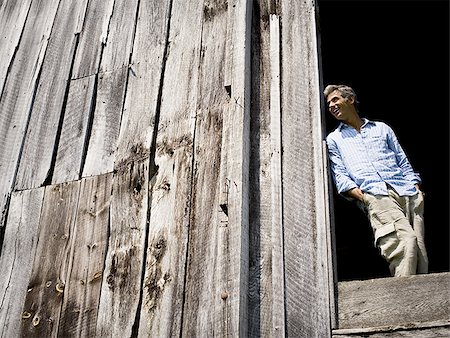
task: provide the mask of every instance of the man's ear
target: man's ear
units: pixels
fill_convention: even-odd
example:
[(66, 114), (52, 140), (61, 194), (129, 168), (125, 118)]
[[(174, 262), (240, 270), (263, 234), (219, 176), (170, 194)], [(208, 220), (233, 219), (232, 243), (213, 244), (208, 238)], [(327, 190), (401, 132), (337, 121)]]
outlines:
[(347, 98), (350, 103), (353, 104), (355, 103), (355, 98), (356, 97), (350, 96)]

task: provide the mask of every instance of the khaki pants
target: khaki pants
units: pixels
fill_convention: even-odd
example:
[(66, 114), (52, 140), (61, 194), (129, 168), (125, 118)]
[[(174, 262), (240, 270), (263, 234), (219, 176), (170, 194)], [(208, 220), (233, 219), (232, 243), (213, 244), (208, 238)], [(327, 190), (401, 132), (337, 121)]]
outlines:
[(424, 221), (423, 217), (424, 207), (424, 202), (423, 193), (420, 192), (413, 196), (399, 196), (397, 192), (392, 189), (388, 189), (389, 196), (364, 194), (364, 203), (374, 234), (375, 245), (380, 249), (380, 253), (389, 264), (389, 268), (392, 276), (407, 276), (419, 273), (428, 273), (428, 259), (424, 241)]

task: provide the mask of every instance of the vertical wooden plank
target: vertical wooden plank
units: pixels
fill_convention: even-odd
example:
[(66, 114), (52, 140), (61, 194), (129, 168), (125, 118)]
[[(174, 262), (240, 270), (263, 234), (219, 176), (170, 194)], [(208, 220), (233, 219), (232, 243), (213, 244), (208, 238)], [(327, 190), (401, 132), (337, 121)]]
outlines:
[(121, 118), (127, 79), (127, 68), (120, 68), (113, 71), (99, 74), (98, 83), (95, 101), (95, 109), (93, 113), (93, 119), (82, 176), (84, 177), (102, 174), (113, 171), (114, 163), (116, 156), (117, 140), (119, 136)]
[(262, 0), (255, 2), (253, 13), (252, 48), (252, 98), (250, 127), (251, 133), (251, 149), (249, 182), (250, 186), (250, 219), (249, 224), (250, 230), (249, 295), (249, 337), (268, 337), (273, 336), (273, 306), (276, 301), (273, 297), (272, 274), (272, 259), (272, 172), (271, 162), (272, 157), (271, 136), (271, 102), (270, 98), (271, 92), (271, 57), (270, 52), (272, 44), (270, 40), (270, 17), (271, 11), (269, 1)]
[(9, 192), (14, 184), (14, 180), (22, 145), (22, 141), (28, 125), (29, 110), (33, 102), (36, 82), (39, 78), (39, 73), (56, 11), (60, 0), (52, 1), (33, 1), (23, 31), (23, 36), (16, 52), (15, 61), (11, 66), (0, 99), (0, 130), (0, 202), (1, 214), (0, 225), (4, 219)]
[(139, 305), (146, 234), (148, 199), (148, 163), (144, 161), (136, 161), (118, 168), (114, 176), (111, 201), (111, 210), (108, 248), (101, 289), (101, 294), (98, 312), (96, 331), (96, 337), (131, 337)]
[(77, 181), (53, 186), (46, 186), (39, 229), (38, 239), (31, 276), (27, 288), (27, 293), (22, 315), (21, 336), (32, 337), (45, 337), (56, 336), (58, 329), (58, 325), (61, 314), (61, 307), (64, 297), (67, 280), (67, 271), (71, 254), (71, 240), (73, 233), (80, 183)]
[(228, 110), (229, 98), (224, 83), (226, 62), (225, 58), (226, 50), (227, 25), (229, 14), (227, 1), (204, 1), (203, 6), (201, 37), (201, 48), (202, 52), (199, 66), (198, 81), (198, 99), (194, 145), (194, 172), (192, 184), (188, 250), (182, 335), (189, 337), (225, 335), (227, 319), (225, 310), (226, 300), (222, 298), (222, 293), (227, 292), (218, 282), (227, 272), (217, 266), (219, 248), (224, 244), (218, 241), (220, 228), (228, 226), (223, 220), (226, 216), (220, 206), (220, 198), (222, 194), (220, 173), (222, 152), (222, 127), (223, 114)]
[(2, 324), (0, 327), (0, 337), (6, 338), (19, 336), (20, 330), (20, 324), (22, 316), (22, 307), (26, 297), (28, 284), (31, 273), (38, 240), (38, 229), (42, 203), (44, 192), (44, 188), (36, 189), (13, 193), (11, 198), (4, 241), (2, 251), (0, 258), (0, 271), (2, 271), (2, 277), (0, 281), (0, 320)]
[(329, 227), (327, 223), (324, 189), (325, 183), (323, 170), (322, 133), (318, 56), (315, 15), (315, 2), (299, 2), (283, 1), (281, 6), (283, 19), (282, 32), (282, 99), (283, 181), (283, 214), (285, 246), (286, 305), (287, 336), (303, 337), (329, 337), (331, 333), (329, 278), (329, 256), (327, 234)]
[(99, 71), (99, 67), (103, 48), (106, 43), (107, 35), (114, 4), (114, 0), (98, 1), (89, 1), (87, 6), (83, 29), (80, 34), (79, 42), (74, 60), (72, 75), (72, 79), (90, 76), (95, 74)]
[[(133, 57), (133, 64), (130, 70), (130, 82), (127, 87), (127, 93), (125, 115), (118, 150), (118, 155), (115, 168), (122, 177), (113, 191), (126, 189), (127, 178), (136, 182), (137, 169), (129, 169), (133, 173), (125, 175), (124, 171), (129, 165), (139, 167), (139, 176), (146, 179), (141, 181), (143, 204), (134, 208), (136, 214), (142, 216), (134, 221), (128, 230), (124, 225), (120, 226), (122, 218), (126, 221), (128, 213), (121, 215), (123, 209), (127, 208), (127, 198), (121, 200), (119, 191), (117, 191), (113, 203), (117, 204), (114, 209), (111, 226), (113, 230), (111, 241), (113, 245), (107, 259), (108, 264), (105, 275), (106, 280), (102, 294), (98, 331), (100, 335), (115, 336), (130, 335), (138, 307), (140, 283), (141, 279), (142, 263), (144, 244), (138, 240), (145, 241), (147, 195), (148, 157), (154, 119), (154, 112), (159, 85), (162, 59), (166, 35), (167, 2), (141, 2), (140, 14), (136, 29), (136, 36)], [(126, 256), (136, 255), (142, 259), (137, 260), (131, 256), (132, 262), (126, 260), (122, 263), (121, 257)], [(129, 269), (125, 264), (132, 264), (133, 268), (132, 278), (127, 278), (126, 274)], [(119, 302), (126, 296), (129, 308), (120, 307)], [(126, 318), (120, 319), (123, 311), (130, 314)], [(131, 301), (127, 298), (130, 291), (135, 297)], [(112, 319), (117, 325), (109, 327)], [(133, 236), (133, 241), (128, 240), (128, 236)], [(140, 236), (135, 232), (140, 229)], [(133, 195), (129, 197), (131, 203)], [(124, 244), (130, 242), (129, 246)]]
[(230, 23), (233, 27), (232, 40), (233, 47), (231, 83), (230, 91), (231, 97), (228, 113), (224, 115), (224, 129), (229, 131), (229, 142), (222, 151), (228, 151), (226, 176), (229, 183), (228, 191), (228, 225), (220, 235), (219, 240), (221, 244), (218, 254), (218, 266), (226, 266), (225, 272), (218, 282), (221, 289), (225, 291), (223, 323), (223, 332), (227, 335), (244, 337), (248, 335), (248, 292), (249, 270), (249, 175), (250, 141), (250, 100), (251, 84), (250, 80), (251, 39), (252, 1), (244, 0), (236, 0), (228, 4), (234, 8)]
[(138, 4), (138, 0), (115, 0), (113, 9), (108, 27), (108, 34), (106, 38), (106, 44), (103, 53), (100, 68), (100, 72), (105, 72), (115, 70), (124, 67), (128, 67), (132, 50), (136, 21), (136, 14)]
[(127, 86), (128, 70), (133, 45), (136, 22), (136, 16), (138, 1), (115, 0), (108, 29), (108, 33), (101, 60), (100, 69), (101, 74), (99, 80), (97, 97), (91, 136), (89, 142), (85, 165), (83, 172), (83, 177), (105, 173), (113, 170), (122, 115), (124, 97)]
[(136, 147), (144, 149), (147, 157), (150, 148), (157, 119), (156, 113), (161, 103), (158, 99), (160, 94), (160, 86), (165, 65), (165, 51), (167, 47), (167, 34), (170, 11), (171, 1), (160, 0), (156, 1), (141, 1), (140, 5), (132, 56), (132, 62), (129, 73), (126, 95), (116, 157), (116, 161), (120, 162), (129, 157), (135, 151)]
[(271, 150), (271, 193), (272, 201), (271, 205), (272, 227), (271, 231), (272, 245), (272, 275), (271, 292), (273, 305), (272, 316), (272, 327), (271, 336), (285, 337), (285, 315), (284, 250), (284, 244), (282, 214), (283, 210), (282, 205), (283, 194), (282, 193), (282, 172), (281, 168), (282, 162), (281, 121), (281, 74), (280, 63), (281, 59), (280, 30), (280, 20), (279, 16), (271, 13), (270, 18), (270, 128)]
[(327, 238), (328, 260), (328, 277), (330, 304), (330, 316), (332, 329), (336, 329), (338, 326), (338, 307), (337, 303), (338, 299), (338, 280), (337, 267), (335, 227), (334, 214), (334, 208), (332, 198), (332, 189), (333, 183), (329, 166), (326, 140), (323, 138), (322, 145), (323, 170), (324, 174), (324, 186), (325, 216), (326, 216), (325, 223), (329, 226), (326, 232)]
[(72, 237), (72, 247), (69, 267), (63, 301), (61, 320), (59, 325), (58, 336), (63, 337), (95, 337), (97, 316), (104, 265), (108, 241), (109, 216), (112, 182), (112, 174), (107, 174), (81, 180), (80, 194), (74, 231)]
[(234, 2), (228, 1), (227, 4), (227, 19), (226, 30), (227, 28), (225, 40), (226, 47), (224, 71), (224, 81), (223, 85), (231, 96), (231, 85), (233, 57), (233, 25), (231, 25), (232, 20), (234, 11), (232, 6)]
[(38, 187), (51, 177), (54, 149), (57, 138), (64, 101), (69, 82), (71, 68), (77, 41), (76, 33), (85, 10), (87, 0), (80, 1), (62, 0), (57, 13), (42, 67), (40, 81), (32, 108), (30, 119), (30, 125), (25, 136), (24, 145), (18, 170), (15, 188), (20, 189)]
[(191, 200), (191, 190), (194, 132), (197, 109), (198, 72), (201, 50), (201, 20), (203, 9), (203, 1), (191, 1), (175, 0), (172, 5), (169, 36), (170, 45), (165, 68), (161, 98), (161, 104), (156, 145), (155, 164), (158, 170), (152, 192), (147, 258), (144, 285), (144, 291), (139, 331), (140, 336), (162, 337), (177, 336), (181, 333), (186, 258)]
[(24, 28), (26, 19), (28, 15), (31, 5), (31, 0), (18, 1), (12, 0), (5, 0), (0, 5), (0, 42), (1, 40), (0, 49), (0, 60), (3, 60), (0, 64), (0, 98), (3, 91), (3, 88), (8, 71), (12, 61), (14, 60), (14, 56), (20, 42), (22, 32)]
[(95, 87), (95, 75), (75, 80), (71, 80), (62, 128), (60, 140), (58, 146), (54, 170), (52, 180), (53, 184), (76, 180), (80, 178), (86, 139), (88, 131), (88, 124), (93, 102), (93, 98)]

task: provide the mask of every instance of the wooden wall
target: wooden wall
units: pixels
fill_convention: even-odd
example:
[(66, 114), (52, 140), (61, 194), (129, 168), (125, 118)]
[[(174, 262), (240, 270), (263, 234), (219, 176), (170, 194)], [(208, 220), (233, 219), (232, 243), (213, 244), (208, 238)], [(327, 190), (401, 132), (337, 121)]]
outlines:
[(1, 222), (0, 337), (133, 337), (217, 337), (329, 337), (335, 324), (333, 271), (331, 264), (327, 179), (324, 157), (315, 1), (277, 0), (0, 0), (0, 194)]

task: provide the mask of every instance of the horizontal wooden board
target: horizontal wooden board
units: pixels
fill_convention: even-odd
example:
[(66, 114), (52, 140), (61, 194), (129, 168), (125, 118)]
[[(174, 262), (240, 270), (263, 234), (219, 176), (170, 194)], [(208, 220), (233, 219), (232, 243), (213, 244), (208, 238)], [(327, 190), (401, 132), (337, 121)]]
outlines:
[(358, 281), (340, 282), (338, 287), (339, 291), (338, 299), (339, 329), (407, 325), (413, 323), (444, 321), (450, 321), (450, 272), (405, 277), (385, 278)]
[(426, 327), (403, 329), (389, 330), (385, 331), (379, 330), (375, 330), (375, 332), (360, 331), (354, 330), (353, 332), (349, 332), (349, 330), (337, 330), (333, 331), (333, 338), (399, 338), (446, 338), (450, 337), (450, 323), (448, 326), (436, 327)]

